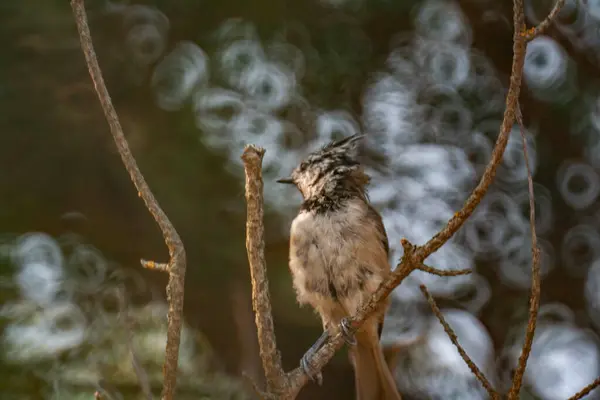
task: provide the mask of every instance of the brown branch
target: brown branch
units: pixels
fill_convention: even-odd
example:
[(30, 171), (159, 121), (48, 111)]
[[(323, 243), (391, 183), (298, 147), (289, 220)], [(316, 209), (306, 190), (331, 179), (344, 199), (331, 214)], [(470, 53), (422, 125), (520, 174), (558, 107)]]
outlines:
[[(83, 0), (71, 0), (71, 4), (76, 21), (82, 47), (89, 71), (114, 140), (124, 165), (141, 198), (159, 226), (169, 251), (170, 259), (168, 265), (169, 280), (167, 286), (167, 297), (169, 305), (167, 339), (163, 372), (164, 376), (162, 398), (166, 400), (172, 400), (175, 392), (182, 320), (186, 258), (183, 244), (176, 230), (156, 200), (138, 167), (128, 145), (102, 75), (93, 46)], [(143, 266), (149, 266), (144, 261)]]
[(495, 391), (490, 383), (483, 373), (469, 357), (458, 341), (457, 336), (445, 319), (434, 299), (428, 291), (425, 285), (420, 285), (420, 289), (426, 298), (433, 312), (443, 327), (446, 333), (458, 351), (461, 357), (462, 358), (493, 400), (499, 400), (500, 398), (499, 394)]
[(530, 211), (530, 221), (532, 257), (532, 278), (528, 322), (526, 330), (524, 342), (512, 383), (508, 396), (508, 400), (514, 400), (518, 399), (528, 359), (533, 343), (539, 306), (541, 286), (540, 271), (540, 253), (538, 248), (535, 221), (535, 199), (532, 174), (529, 162), (525, 132), (520, 108), (517, 104), (517, 120), (519, 124), (527, 173)]
[(568, 399), (569, 400), (578, 400), (583, 398), (589, 394), (593, 390), (600, 386), (600, 377), (595, 379), (592, 383), (588, 385), (580, 391)]
[(242, 156), (245, 170), (247, 211), (246, 238), (246, 245), (250, 267), (252, 286), (252, 301), (258, 333), (259, 348), (267, 383), (267, 391), (275, 394), (282, 385), (284, 374), (279, 353), (277, 349), (269, 295), (268, 282), (264, 252), (263, 197), (262, 162), (265, 150), (254, 146), (246, 146)]
[(525, 36), (527, 41), (531, 41), (536, 37), (544, 33), (550, 25), (558, 15), (565, 3), (565, 0), (557, 0), (553, 8), (550, 12), (548, 16), (536, 27), (530, 29), (525, 32)]
[(523, 0), (514, 0), (513, 14), (514, 22), (513, 47), (513, 60), (512, 64), (510, 82), (506, 99), (506, 106), (499, 134), (490, 160), (479, 183), (465, 203), (462, 209), (451, 218), (445, 227), (424, 245), (417, 250), (417, 256), (422, 262), (428, 256), (436, 251), (453, 236), (473, 213), (492, 183), (508, 142), (509, 136), (515, 121), (515, 111), (520, 93), (525, 55), (526, 43), (522, 34), (524, 26)]
[(164, 272), (168, 272), (169, 270), (169, 264), (165, 263), (159, 263), (152, 261), (141, 259), (141, 263), (145, 268), (150, 269), (156, 270)]
[(435, 275), (447, 277), (451, 277), (463, 275), (467, 275), (472, 273), (472, 269), (449, 270), (442, 270), (422, 264), (416, 269)]

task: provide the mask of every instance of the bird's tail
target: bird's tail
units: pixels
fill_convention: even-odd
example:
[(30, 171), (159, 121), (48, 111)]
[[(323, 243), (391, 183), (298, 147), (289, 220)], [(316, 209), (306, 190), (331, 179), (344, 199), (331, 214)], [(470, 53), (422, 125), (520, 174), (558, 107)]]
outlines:
[(383, 352), (379, 344), (379, 339), (377, 331), (377, 322), (371, 323), (368, 320), (356, 334), (356, 345), (351, 348), (350, 353), (354, 365), (356, 396), (356, 400), (402, 400), (398, 391), (393, 377), (386, 363)]

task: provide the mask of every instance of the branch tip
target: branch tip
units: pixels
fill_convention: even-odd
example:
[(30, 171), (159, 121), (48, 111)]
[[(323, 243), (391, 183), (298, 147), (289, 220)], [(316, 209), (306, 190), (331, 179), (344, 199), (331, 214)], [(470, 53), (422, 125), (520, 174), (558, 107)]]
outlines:
[(532, 28), (523, 31), (522, 36), (524, 36), (527, 41), (530, 41), (534, 39), (538, 36), (543, 34), (553, 22), (557, 17), (565, 3), (565, 0), (557, 0), (549, 14), (537, 27)]
[(152, 270), (157, 270), (169, 273), (169, 264), (167, 263), (158, 263), (154, 261), (150, 261), (142, 259), (141, 258), (140, 262), (143, 267)]
[[(266, 151), (264, 148), (250, 144), (245, 146), (243, 153), (241, 157), (245, 164), (246, 163), (257, 162), (257, 161), (262, 162), (262, 160)], [(255, 159), (258, 158), (258, 160)]]
[(404, 250), (404, 254), (406, 255), (411, 254), (414, 250), (414, 246), (408, 239), (404, 238), (402, 238), (400, 242)]

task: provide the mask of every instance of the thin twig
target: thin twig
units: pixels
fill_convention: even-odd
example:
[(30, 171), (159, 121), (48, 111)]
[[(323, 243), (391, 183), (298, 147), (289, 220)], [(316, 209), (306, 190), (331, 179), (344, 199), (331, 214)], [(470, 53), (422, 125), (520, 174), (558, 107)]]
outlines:
[(536, 328), (536, 324), (539, 307), (541, 286), (540, 271), (540, 254), (537, 242), (536, 228), (535, 223), (535, 199), (532, 174), (529, 162), (525, 132), (519, 103), (517, 106), (517, 120), (519, 124), (527, 172), (530, 213), (531, 246), (532, 250), (532, 278), (529, 309), (529, 315), (524, 342), (512, 383), (508, 396), (508, 400), (514, 400), (518, 399), (528, 359), (533, 343)]
[(557, 0), (553, 8), (550, 12), (548, 16), (536, 27), (530, 29), (525, 32), (525, 36), (527, 41), (531, 41), (536, 37), (544, 33), (550, 25), (558, 15), (565, 3), (565, 0)]
[(599, 377), (580, 391), (568, 399), (569, 400), (578, 400), (583, 398), (588, 395), (588, 394), (599, 386), (600, 386), (600, 377)]
[(156, 200), (138, 167), (136, 162), (130, 150), (103, 78), (93, 46), (83, 0), (70, 0), (76, 21), (82, 47), (89, 71), (114, 140), (124, 165), (141, 198), (159, 226), (169, 251), (170, 259), (168, 265), (169, 280), (167, 287), (167, 297), (169, 305), (168, 316), (168, 327), (164, 366), (163, 370), (164, 378), (162, 396), (163, 400), (172, 400), (175, 392), (182, 320), (186, 258), (183, 244), (176, 230)]
[(467, 275), (472, 273), (472, 269), (449, 270), (442, 270), (422, 264), (417, 268), (420, 270), (434, 275), (447, 277), (451, 277), (463, 275)]
[(169, 273), (169, 264), (165, 263), (160, 263), (143, 259), (141, 259), (141, 263), (145, 268)]
[(258, 334), (259, 347), (267, 384), (267, 392), (274, 393), (281, 387), (284, 377), (284, 373), (281, 363), (281, 359), (277, 349), (269, 295), (268, 282), (264, 252), (263, 198), (262, 161), (265, 150), (254, 146), (246, 146), (242, 156), (245, 170), (246, 182), (247, 217), (246, 234), (246, 244), (251, 273), (252, 289), (252, 300)]
[(486, 390), (492, 399), (499, 400), (500, 398), (499, 394), (495, 391), (490, 383), (483, 373), (469, 357), (458, 341), (457, 336), (445, 319), (434, 299), (428, 291), (425, 285), (420, 285), (420, 289), (426, 298), (433, 312), (443, 327), (446, 333), (458, 351), (461, 357), (462, 358), (479, 381)]

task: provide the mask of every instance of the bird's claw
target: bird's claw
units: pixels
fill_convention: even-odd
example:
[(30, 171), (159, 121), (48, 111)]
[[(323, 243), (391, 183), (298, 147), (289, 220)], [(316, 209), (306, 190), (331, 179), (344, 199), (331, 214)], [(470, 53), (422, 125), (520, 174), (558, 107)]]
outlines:
[[(303, 371), (311, 380), (321, 386), (323, 378), (320, 371), (314, 371), (310, 364), (310, 361), (316, 352), (324, 345), (330, 335), (326, 329), (322, 334), (303, 356), (300, 362), (300, 366)], [(356, 339), (353, 333), (353, 329), (351, 324), (347, 318), (343, 318), (340, 324), (343, 337), (346, 343), (352, 346), (356, 345)]]
[(357, 345), (356, 344), (356, 339), (353, 333), (353, 329), (351, 325), (351, 324), (347, 318), (343, 318), (340, 323), (342, 334), (346, 343), (351, 346)]
[(310, 365), (310, 361), (309, 361), (312, 356), (309, 351), (301, 358), (300, 365), (303, 371), (308, 377), (312, 381), (316, 383), (321, 387), (323, 380), (322, 373), (319, 371), (315, 372)]
[(310, 364), (311, 359), (317, 351), (321, 348), (328, 338), (329, 336), (328, 332), (324, 331), (322, 334), (306, 353), (302, 357), (300, 362), (300, 366), (303, 371), (311, 380), (319, 385), (322, 385), (323, 378), (320, 371), (314, 371)]

